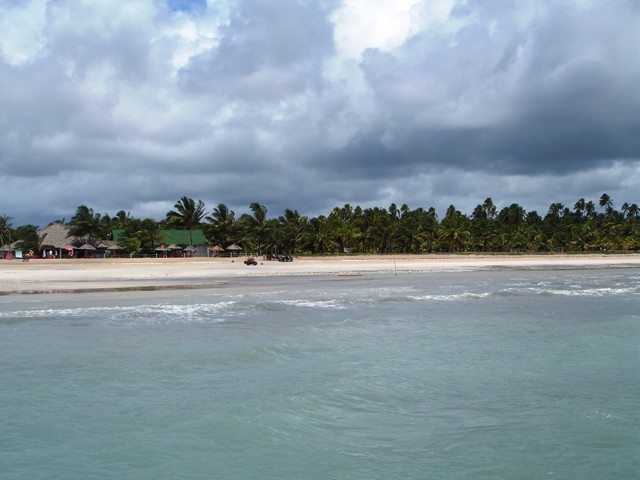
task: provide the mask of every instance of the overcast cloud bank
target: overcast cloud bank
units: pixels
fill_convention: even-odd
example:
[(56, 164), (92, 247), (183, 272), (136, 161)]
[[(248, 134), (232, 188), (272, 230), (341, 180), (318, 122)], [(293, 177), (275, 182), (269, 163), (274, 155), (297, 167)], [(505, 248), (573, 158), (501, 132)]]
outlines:
[(15, 225), (29, 222), (43, 225), (61, 217), (70, 218), (80, 203), (111, 215), (122, 208), (136, 216), (162, 218), (182, 195), (204, 200), (210, 208), (221, 201), (240, 213), (255, 201), (268, 206), (270, 217), (292, 207), (307, 215), (325, 214), (344, 203), (386, 207), (392, 202), (444, 211), (450, 203), (467, 213), (489, 195), (500, 208), (517, 201), (526, 209), (544, 213), (552, 201), (572, 205), (580, 197), (595, 200), (606, 191), (618, 206), (623, 201), (640, 203), (640, 44), (637, 40), (640, 4), (632, 0), (539, 0), (530, 2), (455, 0), (256, 0), (218, 1), (0, 0), (0, 212), (13, 216)]

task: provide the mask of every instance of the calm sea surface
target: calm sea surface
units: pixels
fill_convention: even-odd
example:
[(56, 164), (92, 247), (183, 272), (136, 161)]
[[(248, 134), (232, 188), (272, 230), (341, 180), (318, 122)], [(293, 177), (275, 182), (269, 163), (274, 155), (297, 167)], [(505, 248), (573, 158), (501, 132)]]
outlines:
[(0, 479), (75, 479), (458, 479), (640, 479), (640, 269), (596, 271), (504, 272), (252, 280), (208, 290), (65, 295), (21, 295), (0, 297)]

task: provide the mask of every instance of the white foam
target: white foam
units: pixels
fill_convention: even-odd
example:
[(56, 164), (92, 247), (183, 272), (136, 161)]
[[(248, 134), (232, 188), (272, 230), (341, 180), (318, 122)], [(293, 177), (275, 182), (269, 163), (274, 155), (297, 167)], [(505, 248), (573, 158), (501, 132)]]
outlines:
[(77, 318), (106, 317), (113, 321), (132, 319), (151, 318), (161, 321), (173, 320), (178, 321), (191, 321), (205, 319), (209, 321), (216, 318), (241, 314), (243, 310), (236, 308), (237, 301), (227, 301), (218, 303), (204, 304), (148, 304), (133, 306), (115, 306), (93, 307), (63, 308), (57, 309), (53, 308), (0, 312), (0, 318), (43, 319), (54, 317)]
[(305, 308), (311, 308), (334, 309), (342, 309), (347, 308), (343, 305), (342, 305), (335, 300), (282, 300), (277, 303), (279, 303), (290, 306)]
[(492, 294), (489, 292), (478, 293), (472, 292), (462, 292), (464, 293), (452, 294), (439, 294), (417, 295), (413, 295), (406, 297), (414, 300), (421, 300), (450, 301), (459, 301), (469, 299), (482, 299), (489, 298)]

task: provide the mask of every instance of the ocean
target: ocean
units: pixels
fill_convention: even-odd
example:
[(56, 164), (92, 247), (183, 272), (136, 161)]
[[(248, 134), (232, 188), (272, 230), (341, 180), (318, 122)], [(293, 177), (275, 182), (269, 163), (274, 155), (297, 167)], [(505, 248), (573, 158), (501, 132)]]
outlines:
[(604, 270), (528, 271), (481, 271), (462, 273), (235, 279), (218, 288), (171, 291), (49, 295), (13, 295), (0, 297), (0, 478), (5, 480), (288, 479), (640, 479), (640, 268)]

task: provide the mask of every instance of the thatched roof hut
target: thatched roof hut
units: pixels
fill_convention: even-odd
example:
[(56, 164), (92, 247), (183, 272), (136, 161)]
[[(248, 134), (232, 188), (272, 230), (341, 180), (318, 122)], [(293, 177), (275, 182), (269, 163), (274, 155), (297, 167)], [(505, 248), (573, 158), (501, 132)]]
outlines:
[(69, 236), (69, 231), (66, 225), (59, 223), (53, 223), (42, 229), (38, 230), (38, 235), (43, 238), (42, 245), (45, 247), (53, 247), (56, 249), (63, 249), (68, 247), (74, 238)]
[(0, 252), (11, 252), (15, 250), (20, 242), (21, 241), (15, 241), (11, 243), (3, 245), (0, 247)]

